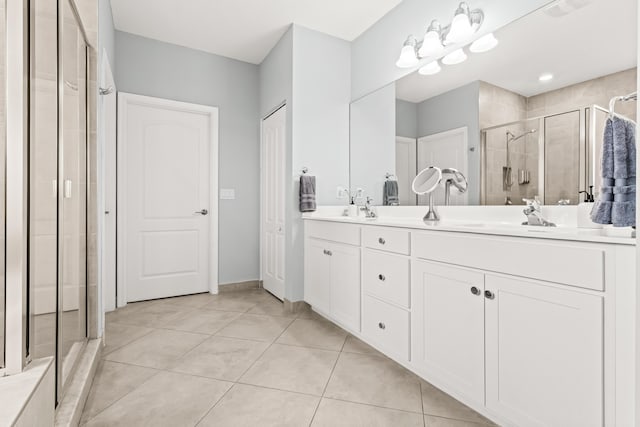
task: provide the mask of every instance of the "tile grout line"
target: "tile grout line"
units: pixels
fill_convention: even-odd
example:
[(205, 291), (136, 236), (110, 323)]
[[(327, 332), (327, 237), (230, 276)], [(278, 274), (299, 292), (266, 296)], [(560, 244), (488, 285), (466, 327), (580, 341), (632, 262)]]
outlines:
[(326, 383), (323, 389), (323, 391), (310, 422), (309, 426), (311, 426), (313, 423), (317, 414), (317, 412), (322, 401), (325, 397), (326, 391), (335, 371), (335, 369), (342, 354), (348, 335), (346, 335), (343, 342), (342, 346), (334, 363)]
[[(205, 414), (202, 418), (199, 419), (195, 426), (199, 425), (206, 416), (220, 403), (230, 390), (234, 388), (237, 384), (244, 385), (246, 384), (240, 382), (241, 379), (273, 345), (278, 338), (290, 327), (293, 322), (293, 319), (283, 330), (263, 351), (249, 366), (249, 367), (242, 372), (238, 377), (236, 381), (233, 381), (233, 385), (219, 398)], [(257, 385), (247, 384), (245, 385), (251, 385), (255, 387)]]
[[(101, 410), (86, 420), (85, 424), (94, 419), (102, 413), (114, 405), (125, 397), (132, 393), (144, 384), (151, 380), (153, 378), (165, 371), (159, 369), (151, 368), (147, 368), (157, 371), (152, 375), (137, 385)], [(141, 367), (138, 365), (132, 365), (124, 363), (118, 362), (108, 361), (112, 363), (117, 363), (124, 364), (130, 366)], [(89, 395), (93, 387), (93, 383), (91, 388), (89, 391)], [(84, 414), (84, 407), (83, 412)], [(82, 413), (81, 418), (82, 420)], [(86, 401), (85, 404), (86, 407)]]

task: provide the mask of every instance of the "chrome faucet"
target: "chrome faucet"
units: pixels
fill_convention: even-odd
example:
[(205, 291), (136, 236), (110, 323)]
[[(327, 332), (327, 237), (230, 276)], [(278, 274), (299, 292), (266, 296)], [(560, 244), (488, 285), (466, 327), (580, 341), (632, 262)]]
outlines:
[(372, 201), (373, 203), (373, 199), (367, 196), (364, 206), (363, 206), (359, 209), (364, 212), (366, 218), (375, 218), (378, 216), (377, 215), (375, 211), (375, 207), (370, 206)]
[(552, 223), (543, 218), (541, 212), (541, 207), (540, 202), (537, 196), (535, 196), (534, 199), (521, 199), (526, 203), (527, 207), (522, 212), (527, 216), (527, 220), (521, 224), (525, 225), (536, 226), (552, 227), (556, 227), (556, 224)]

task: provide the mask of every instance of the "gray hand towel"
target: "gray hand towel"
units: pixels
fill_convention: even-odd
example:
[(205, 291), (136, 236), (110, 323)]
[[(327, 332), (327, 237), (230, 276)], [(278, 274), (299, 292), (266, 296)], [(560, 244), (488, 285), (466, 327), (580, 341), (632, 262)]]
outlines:
[(398, 187), (398, 182), (395, 180), (388, 180), (384, 182), (383, 199), (383, 206), (399, 206)]
[(612, 224), (617, 227), (635, 226), (635, 219), (636, 205), (635, 201), (636, 187), (636, 163), (635, 124), (627, 120), (614, 116), (607, 120), (603, 137), (602, 162), (601, 161), (602, 185), (599, 197), (594, 206), (591, 213), (591, 218), (593, 222), (601, 224)]
[(299, 206), (300, 212), (312, 212), (316, 210), (316, 181), (315, 176), (302, 175), (300, 176), (299, 201)]

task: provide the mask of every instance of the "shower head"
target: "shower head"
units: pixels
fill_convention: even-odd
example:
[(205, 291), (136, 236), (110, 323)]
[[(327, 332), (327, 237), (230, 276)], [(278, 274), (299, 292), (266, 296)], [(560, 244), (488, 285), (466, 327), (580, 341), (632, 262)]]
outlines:
[(516, 141), (517, 140), (529, 134), (537, 133), (537, 129), (534, 128), (527, 131), (517, 136), (510, 131), (507, 131), (507, 143)]

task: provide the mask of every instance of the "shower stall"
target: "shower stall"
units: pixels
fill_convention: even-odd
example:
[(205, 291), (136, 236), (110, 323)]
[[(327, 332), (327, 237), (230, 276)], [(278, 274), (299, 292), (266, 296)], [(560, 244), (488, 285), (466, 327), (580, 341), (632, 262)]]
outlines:
[(524, 198), (531, 199), (538, 195), (541, 202), (548, 205), (563, 204), (577, 204), (580, 200), (579, 192), (593, 188), (596, 193), (599, 187), (598, 177), (601, 139), (608, 110), (595, 104), (558, 113), (496, 125), (481, 130), (481, 205), (522, 205)]
[(83, 23), (97, 21), (97, 3), (92, 0), (0, 0), (0, 41), (2, 77), (0, 81), (0, 128), (0, 248), (2, 280), (0, 284), (0, 376), (19, 374), (37, 360), (47, 360), (55, 374), (55, 402), (60, 402), (64, 396), (89, 337), (96, 337), (97, 262), (95, 238), (97, 219), (95, 192), (96, 136), (96, 44), (91, 45)]

